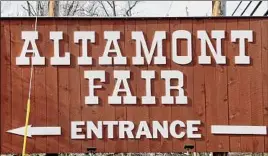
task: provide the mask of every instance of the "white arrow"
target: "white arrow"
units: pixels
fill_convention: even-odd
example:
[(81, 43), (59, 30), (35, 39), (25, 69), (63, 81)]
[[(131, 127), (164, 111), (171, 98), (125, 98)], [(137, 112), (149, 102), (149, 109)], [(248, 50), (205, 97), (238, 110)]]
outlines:
[[(28, 130), (27, 137), (31, 137), (35, 135), (46, 135), (44, 136), (50, 135), (48, 136), (53, 135), (61, 135), (61, 127), (32, 127), (32, 125), (28, 125)], [(25, 131), (25, 127), (20, 127), (15, 129), (9, 130), (6, 132), (14, 134), (24, 136)]]
[(265, 126), (249, 126), (233, 125), (212, 125), (211, 128), (211, 133), (214, 134), (233, 134), (250, 135), (267, 135), (267, 127)]

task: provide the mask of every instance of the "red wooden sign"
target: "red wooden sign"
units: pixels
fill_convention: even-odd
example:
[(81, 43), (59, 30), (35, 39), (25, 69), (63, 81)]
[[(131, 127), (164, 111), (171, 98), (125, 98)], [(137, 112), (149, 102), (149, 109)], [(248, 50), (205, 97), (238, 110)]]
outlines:
[(268, 102), (268, 20), (264, 18), (164, 18), (156, 19), (152, 18), (144, 19), (94, 19), (90, 18), (82, 19), (56, 19), (48, 18), (38, 19), (36, 32), (34, 29), (35, 19), (6, 18), (1, 20), (1, 133), (0, 137), (1, 143), (0, 153), (18, 153), (22, 152), (31, 69), (33, 67), (33, 74), (31, 94), (31, 108), (27, 136), (27, 153), (85, 153), (89, 147), (96, 147), (96, 152), (185, 152), (184, 145), (194, 145), (192, 151), (201, 152), (268, 152), (267, 135), (268, 118), (267, 114)]

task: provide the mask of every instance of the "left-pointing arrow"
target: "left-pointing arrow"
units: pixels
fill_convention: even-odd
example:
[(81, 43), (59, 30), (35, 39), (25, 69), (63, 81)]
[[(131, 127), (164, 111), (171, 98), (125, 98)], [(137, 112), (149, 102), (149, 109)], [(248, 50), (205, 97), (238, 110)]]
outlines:
[[(41, 136), (42, 135), (46, 136), (55, 135), (61, 135), (61, 127), (32, 127), (32, 125), (28, 125), (28, 130), (27, 137), (31, 137), (37, 135)], [(25, 127), (20, 127), (15, 129), (9, 130), (6, 132), (10, 133), (23, 136), (25, 131)]]

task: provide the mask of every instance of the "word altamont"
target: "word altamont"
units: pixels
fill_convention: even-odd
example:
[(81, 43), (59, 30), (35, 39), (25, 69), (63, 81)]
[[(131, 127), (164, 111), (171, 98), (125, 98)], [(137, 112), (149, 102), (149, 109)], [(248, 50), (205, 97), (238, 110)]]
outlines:
[[(163, 42), (166, 38), (166, 31), (156, 31), (152, 40), (150, 50), (148, 47), (144, 35), (142, 31), (132, 31), (131, 35), (131, 39), (136, 41), (136, 56), (132, 58), (131, 64), (136, 65), (144, 65), (147, 60), (147, 64), (151, 64), (153, 58), (153, 64), (161, 65), (162, 64), (166, 64), (167, 60), (166, 56), (163, 55)], [(215, 30), (211, 31), (211, 38), (216, 40), (216, 49), (213, 45), (209, 36), (205, 30), (197, 30), (197, 37), (201, 42), (201, 53), (198, 59), (198, 64), (211, 64), (211, 56), (208, 55), (207, 50), (207, 44), (217, 64), (226, 64), (226, 56), (222, 56), (222, 47), (221, 43), (225, 36), (225, 30)], [(189, 31), (183, 30), (177, 30), (172, 33), (171, 44), (172, 62), (182, 65), (191, 63), (193, 54), (192, 47), (192, 35)], [(98, 64), (103, 65), (127, 65), (127, 57), (122, 55), (118, 40), (120, 40), (120, 31), (104, 31), (104, 38), (106, 42), (105, 48), (102, 56), (98, 58)], [(32, 65), (45, 65), (45, 59), (42, 55), (41, 57), (35, 41), (39, 38), (38, 31), (22, 31), (21, 37), (24, 41), (21, 53), (16, 59), (16, 65), (30, 65), (30, 58), (25, 56), (29, 53), (32, 54)], [(246, 51), (245, 47), (246, 41), (253, 42), (253, 30), (232, 30), (230, 36), (232, 42), (239, 42), (239, 51), (234, 59), (235, 64), (250, 64), (250, 57), (246, 55)], [(88, 55), (88, 42), (95, 44), (95, 31), (74, 31), (73, 38), (74, 36), (74, 43), (78, 45), (81, 40), (82, 46), (81, 56), (77, 58), (78, 65), (92, 65), (92, 57)], [(66, 51), (62, 58), (60, 55), (60, 48), (59, 44), (63, 37), (63, 32), (59, 31), (50, 31), (50, 38), (54, 43), (54, 56), (50, 58), (50, 65), (70, 65), (70, 53)], [(187, 40), (187, 56), (179, 56), (180, 53), (178, 49), (178, 40)], [(108, 56), (112, 53), (116, 54), (116, 56)], [(28, 49), (30, 44), (32, 45), (32, 49)], [(141, 55), (143, 51), (144, 56)], [(95, 51), (91, 52), (95, 54)], [(97, 53), (101, 53), (98, 50)]]

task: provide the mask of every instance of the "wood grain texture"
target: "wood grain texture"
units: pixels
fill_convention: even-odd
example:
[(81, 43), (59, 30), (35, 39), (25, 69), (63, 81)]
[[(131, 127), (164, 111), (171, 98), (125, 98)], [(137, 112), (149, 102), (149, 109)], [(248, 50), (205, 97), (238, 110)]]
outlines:
[[(85, 103), (85, 95), (86, 97), (89, 89), (88, 83), (86, 79), (84, 79), (84, 71), (93, 69), (90, 67), (92, 66), (80, 66), (80, 89), (80, 103), (81, 109), (82, 121), (84, 121), (88, 120), (96, 122), (97, 121), (96, 116), (97, 115), (94, 110), (98, 107), (88, 107)], [(93, 23), (92, 24), (91, 20), (81, 20), (79, 21), (78, 22), (79, 26), (79, 30), (82, 31), (94, 30)], [(89, 147), (96, 147), (96, 143), (93, 144), (93, 140), (83, 140), (82, 143), (82, 151), (87, 151), (85, 150)], [(89, 43), (91, 42), (89, 40), (87, 44), (88, 48), (88, 55), (92, 55), (93, 44)], [(77, 45), (80, 47), (82, 47), (82, 42), (80, 39), (79, 42)], [(83, 55), (82, 54), (82, 48), (79, 48), (79, 56)], [(83, 128), (83, 132), (84, 131), (87, 129)]]
[[(228, 78), (228, 95), (229, 111), (228, 116), (230, 125), (239, 125), (243, 119), (241, 116), (240, 110), (244, 108), (241, 107), (243, 107), (240, 103), (240, 91), (239, 87), (240, 83), (240, 79), (242, 79), (242, 77), (240, 77), (239, 68), (236, 64), (235, 65), (234, 59), (229, 59), (227, 68), (228, 74), (227, 72)], [(238, 136), (230, 136), (230, 151), (241, 151), (241, 138), (238, 134)], [(237, 53), (232, 51), (238, 51), (239, 49), (239, 44), (238, 41), (235, 42), (229, 46), (228, 45), (226, 51), (227, 53), (227, 57), (230, 58), (235, 58), (233, 57), (237, 55)], [(231, 39), (231, 30), (236, 29), (237, 29), (237, 19), (232, 19), (234, 20), (229, 20), (227, 23), (227, 28), (226, 39), (230, 41)]]
[[(268, 20), (264, 18), (227, 19), (196, 19), (186, 18), (170, 19), (58, 19), (39, 19), (37, 27), (39, 38), (36, 42), (41, 55), (46, 57), (46, 65), (34, 67), (30, 123), (34, 126), (61, 126), (63, 135), (54, 137), (38, 136), (28, 139), (27, 153), (53, 153), (86, 152), (87, 147), (96, 147), (98, 152), (183, 152), (185, 143), (195, 145), (194, 151), (203, 152), (209, 151), (222, 152), (268, 152), (268, 141), (267, 136), (238, 135), (211, 135), (210, 125), (263, 125), (268, 126), (268, 66), (267, 62), (268, 56), (267, 28)], [(19, 56), (24, 42), (21, 38), (21, 31), (34, 30), (34, 19), (1, 19), (1, 107), (0, 111), (1, 121), (1, 153), (21, 153), (23, 137), (6, 133), (7, 130), (23, 126), (25, 122), (26, 104), (28, 95), (30, 72), (30, 66), (16, 66), (15, 58)], [(162, 121), (166, 120), (170, 122), (174, 120), (200, 120), (202, 124), (197, 131), (202, 134), (202, 139), (189, 139), (185, 137), (181, 139), (167, 138), (149, 139), (143, 138), (139, 139), (118, 139), (118, 128), (114, 128), (115, 139), (107, 139), (107, 127), (103, 128), (104, 139), (97, 139), (94, 135), (93, 139), (77, 140), (71, 140), (71, 121), (113, 121), (132, 120), (137, 127), (140, 121)], [(166, 38), (163, 42), (163, 52), (167, 59), (167, 64), (163, 65), (147, 64), (140, 66), (132, 65), (132, 57), (136, 56), (136, 42), (131, 37), (131, 31), (142, 31), (147, 44), (150, 50), (155, 31), (166, 31)], [(197, 30), (206, 30), (210, 37), (212, 30), (225, 30), (225, 38), (222, 42), (222, 52), (227, 58), (227, 65), (216, 65), (214, 58), (211, 65), (200, 65), (197, 60), (201, 52), (200, 41), (197, 37)], [(184, 85), (185, 93), (188, 97), (188, 105), (162, 105), (161, 96), (165, 94), (165, 84), (161, 77), (161, 70), (180, 70), (184, 75)], [(132, 94), (137, 96), (137, 105), (108, 105), (108, 96), (113, 94), (114, 87), (114, 70), (130, 70), (131, 76), (129, 83)], [(186, 65), (178, 65), (172, 61), (172, 33), (177, 30), (186, 30), (192, 33), (192, 41), (193, 61)], [(103, 53), (106, 43), (104, 36), (104, 31), (120, 31), (120, 37), (119, 44), (122, 54), (127, 57), (128, 65), (117, 65), (113, 66), (99, 65), (99, 58)], [(246, 44), (246, 50), (251, 59), (251, 65), (236, 65), (233, 58), (239, 54), (239, 41), (231, 43), (231, 30), (253, 30), (253, 38), (254, 42)], [(96, 89), (95, 93), (100, 99), (100, 105), (85, 105), (85, 98), (88, 94), (89, 89), (88, 82), (84, 77), (84, 70), (104, 70), (106, 81), (102, 83), (96, 80), (96, 85), (102, 85), (103, 89)], [(75, 45), (73, 32), (80, 31), (95, 31), (95, 43), (88, 42), (88, 55), (93, 57), (93, 66), (77, 66), (77, 57), (81, 56), (82, 48), (81, 41)], [(60, 53), (61, 57), (66, 52), (71, 52), (71, 66), (53, 66), (49, 63), (54, 51), (53, 42), (49, 38), (49, 31), (63, 31), (63, 39), (60, 43)], [(141, 70), (155, 70), (155, 78), (152, 82), (152, 93), (157, 99), (157, 105), (141, 105), (141, 96), (145, 95), (145, 80), (141, 78)], [(180, 55), (187, 55), (187, 40), (177, 40), (177, 47)], [(86, 126), (83, 126), (83, 133), (86, 134)], [(172, 95), (176, 95), (178, 91), (171, 91)], [(215, 47), (215, 39), (210, 39)], [(177, 85), (176, 81), (172, 80), (172, 85)], [(208, 47), (207, 54), (212, 55)], [(185, 127), (179, 130), (185, 131)]]
[[(30, 79), (31, 71), (31, 67), (29, 66), (21, 66), (22, 68), (22, 94), (23, 94), (22, 98), (23, 98), (22, 100), (25, 111), (26, 111), (26, 104), (28, 99), (29, 89)], [(31, 82), (32, 80), (31, 95), (31, 99), (30, 97), (31, 102), (31, 106), (30, 111), (31, 113), (29, 121), (29, 124), (35, 125), (35, 120), (36, 112), (35, 110), (36, 102), (34, 98), (35, 96), (35, 85), (34, 87), (35, 82), (34, 73)], [(35, 29), (34, 22), (35, 21), (27, 20), (23, 20), (22, 23), (22, 30), (27, 31), (32, 31)], [(27, 153), (30, 153), (34, 151), (35, 147), (35, 140), (34, 138), (31, 138), (27, 139), (27, 144), (26, 149)], [(34, 68), (33, 67), (32, 72), (34, 72)], [(25, 116), (23, 120), (25, 121)]]
[[(240, 124), (247, 125), (251, 125), (251, 105), (252, 103), (250, 98), (251, 92), (250, 94), (250, 89), (251, 77), (250, 77), (252, 70), (252, 66), (246, 66), (248, 65), (243, 66), (238, 66), (241, 79), (242, 77), (244, 81), (240, 81), (239, 86), (240, 96), (240, 105), (244, 106), (242, 110), (240, 110), (242, 120), (243, 119)], [(252, 136), (241, 136), (241, 151), (251, 151), (253, 150), (252, 141)], [(238, 20), (238, 29), (242, 29), (246, 30), (250, 29), (249, 26), (249, 19), (245, 20)], [(253, 51), (250, 51), (249, 47), (251, 45), (249, 45), (247, 46), (246, 46), (248, 53), (248, 55), (252, 56)], [(251, 62), (253, 58), (251, 56)]]
[[(171, 121), (176, 120), (183, 120), (183, 114), (182, 107), (186, 107), (182, 105), (171, 105), (171, 112), (172, 118), (171, 116)], [(184, 139), (178, 139), (172, 138), (173, 144), (173, 148), (174, 152), (184, 151)], [(174, 20), (170, 21), (170, 32), (173, 32), (177, 30), (181, 30), (182, 29), (181, 20)], [(178, 70), (183, 72), (183, 69), (184, 67), (177, 64), (172, 61), (171, 61), (170, 65), (170, 69)], [(177, 41), (177, 49), (180, 51), (181, 55), (185, 55), (186, 51), (181, 48), (183, 46), (182, 43), (184, 41)], [(178, 85), (178, 81), (176, 80), (171, 80), (171, 84), (174, 85)], [(178, 91), (173, 91), (172, 90), (171, 95), (178, 95)], [(184, 82), (184, 89), (185, 87), (185, 84), (188, 82)], [(185, 88), (185, 94), (187, 93), (187, 90)], [(185, 131), (185, 130), (186, 129), (182, 130)], [(186, 43), (185, 41), (184, 44)]]
[(1, 152), (6, 153), (11, 153), (12, 151), (12, 144), (11, 135), (6, 133), (6, 131), (12, 128), (12, 112), (12, 107), (11, 102), (12, 98), (11, 93), (12, 95), (11, 84), (11, 39), (10, 24), (9, 20), (7, 20), (1, 22), (1, 72)]
[[(100, 52), (104, 50), (105, 43), (103, 41), (103, 36), (102, 27), (99, 25), (103, 24), (101, 20), (92, 20), (91, 23), (91, 30), (96, 32), (96, 39), (95, 44), (91, 44), (92, 46), (91, 50), (90, 52), (93, 58), (93, 64), (95, 68), (93, 68), (91, 69), (98, 70), (106, 70), (107, 67), (99, 65), (98, 62), (98, 58), (103, 54)], [(97, 106), (92, 106), (88, 105), (87, 104), (86, 109), (83, 110), (85, 114), (89, 114), (93, 115), (93, 121), (100, 121), (104, 118), (105, 114), (104, 115), (105, 107), (104, 107), (108, 102), (108, 94), (106, 89), (104, 88), (100, 89), (97, 89), (96, 92), (96, 96), (97, 94), (100, 98), (100, 103), (101, 107)], [(96, 136), (94, 140), (93, 139), (93, 144), (92, 146), (97, 148), (99, 150), (97, 151), (105, 152), (105, 140), (97, 139), (96, 140)], [(96, 84), (101, 85), (105, 84), (101, 82), (98, 79), (96, 82)], [(86, 90), (85, 95), (88, 95), (88, 88), (87, 91)], [(86, 118), (83, 120), (88, 120), (91, 118)], [(89, 110), (92, 109), (91, 113), (89, 113)], [(87, 83), (87, 88), (88, 86), (88, 81)], [(98, 112), (102, 112), (103, 113), (98, 113)], [(107, 72), (106, 75), (108, 75)]]
[[(251, 56), (252, 56), (252, 70), (250, 88), (250, 97), (252, 102), (251, 105), (251, 124), (254, 125), (263, 125), (263, 96), (262, 91), (263, 93), (262, 86), (263, 88), (262, 77), (262, 51), (261, 47), (262, 41), (261, 35), (257, 35), (262, 33), (261, 32), (261, 21), (259, 20), (254, 19), (250, 19), (250, 29), (254, 31), (253, 36), (254, 40), (253, 43), (249, 45), (249, 51), (253, 52)], [(255, 152), (259, 152), (264, 151), (264, 137), (262, 136), (253, 136), (253, 144), (252, 144), (254, 153)]]
[[(102, 98), (106, 100), (102, 103), (104, 110), (102, 111), (103, 113), (103, 121), (115, 121), (116, 115), (116, 106), (108, 105), (107, 106), (108, 100), (108, 96), (111, 96), (112, 94), (113, 88), (114, 90), (115, 80), (113, 79), (113, 75), (114, 67), (112, 66), (103, 65), (104, 69), (106, 73), (105, 77), (106, 77), (105, 85), (104, 89), (104, 93)], [(102, 29), (100, 34), (100, 42), (102, 42), (102, 46), (100, 48), (100, 56), (102, 56), (102, 54), (104, 51), (105, 45), (106, 47), (107, 40), (104, 39), (104, 31), (113, 31), (115, 25), (115, 21), (113, 20), (101, 20), (101, 29)], [(117, 143), (115, 139), (107, 139), (107, 128), (108, 127), (104, 128), (104, 132), (106, 132), (104, 136), (105, 136), (105, 148), (104, 152), (110, 152), (114, 153), (116, 150), (116, 143)], [(95, 59), (98, 60), (98, 58)], [(115, 136), (115, 131), (114, 134)]]
[[(212, 123), (214, 124), (223, 125), (228, 125), (228, 115), (225, 115), (229, 113), (228, 104), (228, 94), (227, 71), (227, 66), (225, 65), (216, 65), (215, 77), (216, 81), (215, 86), (216, 84), (216, 93), (217, 91), (216, 99), (216, 103), (214, 104), (217, 111), (216, 120), (217, 121)], [(226, 136), (217, 136), (218, 141), (219, 139), (218, 147), (217, 147), (220, 152), (224, 152), (229, 151), (229, 136), (224, 135)], [(227, 21), (224, 19), (220, 20), (215, 21), (215, 30), (226, 30)], [(222, 42), (222, 54), (226, 57), (228, 53), (227, 49), (228, 49), (227, 45), (231, 42), (226, 36), (226, 32), (225, 34), (225, 38)], [(233, 61), (233, 58), (230, 59)]]
[[(81, 88), (80, 79), (80, 72), (79, 70), (80, 66), (75, 66), (76, 63), (77, 65), (77, 59), (79, 55), (80, 47), (78, 44), (74, 44), (74, 31), (79, 31), (79, 25), (78, 20), (68, 20), (68, 28), (67, 33), (69, 37), (69, 43), (68, 41), (70, 55), (71, 59), (71, 65), (68, 71), (69, 76), (68, 74), (69, 80), (68, 78), (69, 93), (70, 111), (69, 109), (70, 115), (70, 121), (81, 121), (82, 117), (82, 113), (81, 109), (82, 107), (82, 103), (80, 99), (80, 86)], [(70, 142), (70, 150), (73, 151), (78, 150), (82, 151), (86, 151), (86, 149), (82, 150), (82, 141), (80, 140), (73, 140), (71, 141)]]
[[(264, 20), (262, 21), (261, 22), (261, 34), (262, 34), (261, 38), (262, 42), (261, 42), (262, 60), (262, 81), (263, 85), (262, 89), (263, 97), (263, 119), (264, 125), (268, 125), (268, 76), (268, 42), (266, 42), (267, 39), (265, 38), (268, 38), (268, 29), (266, 29), (268, 26), (268, 20)], [(268, 150), (268, 137), (266, 136), (265, 135), (265, 140), (264, 151), (267, 152)]]
[[(146, 36), (148, 49), (151, 49), (152, 45), (152, 43), (155, 33), (155, 31), (158, 31), (158, 21), (156, 20), (147, 20), (146, 29)], [(160, 99), (159, 98), (155, 101), (158, 101), (156, 105), (148, 105), (149, 111), (149, 118), (150, 124), (152, 121), (159, 120), (160, 120), (161, 116), (166, 114), (165, 113), (163, 109), (161, 113), (159, 110), (161, 110), (160, 101)], [(159, 97), (161, 96), (161, 92), (165, 90), (155, 88), (155, 85), (162, 85), (160, 75), (156, 74), (155, 78), (152, 82), (152, 95), (156, 97)], [(161, 138), (156, 138), (158, 139), (151, 139), (150, 142), (150, 150), (151, 152), (155, 152), (161, 150)], [(148, 70), (152, 70), (158, 72), (156, 73), (160, 73), (158, 66), (154, 64), (154, 60), (152, 58), (151, 64), (148, 64)], [(164, 49), (163, 47), (163, 51), (165, 51)]]
[[(65, 68), (60, 66), (59, 68), (58, 66), (58, 86), (59, 106), (59, 124), (62, 128), (62, 134), (64, 135), (59, 136), (59, 152), (61, 153), (65, 151), (67, 152), (71, 152), (70, 147), (70, 110), (69, 85), (69, 68)], [(69, 51), (69, 45), (68, 47), (69, 38), (67, 34), (68, 34), (68, 28), (66, 27), (67, 23), (67, 20), (62, 20), (60, 21), (59, 21), (56, 27), (57, 32), (58, 31), (62, 31), (65, 37), (64, 41), (60, 43), (60, 54), (62, 54), (66, 51)]]
[[(17, 21), (11, 21), (10, 25), (11, 35), (11, 74), (12, 102), (12, 110), (11, 114), (12, 118), (12, 128), (16, 128), (19, 124), (19, 126), (23, 126), (25, 123), (25, 110), (27, 101), (23, 101), (22, 90), (23, 92), (22, 81), (22, 68), (16, 65), (16, 56), (19, 56), (21, 48), (23, 44), (23, 42), (20, 37), (19, 34), (21, 34), (22, 27), (21, 22), (23, 21), (19, 20), (15, 20)], [(16, 135), (12, 135), (12, 152), (15, 153), (20, 153), (22, 149), (21, 149), (23, 141), (22, 137)]]
[[(210, 65), (205, 65), (205, 78), (206, 106), (206, 129), (209, 130), (211, 125), (215, 123), (217, 123), (217, 116), (214, 115), (220, 113), (217, 108), (216, 105), (217, 104), (216, 97), (218, 93), (217, 93), (215, 73), (216, 71), (216, 67), (215, 60), (213, 59), (211, 60), (212, 64)], [(220, 140), (216, 139), (218, 138), (209, 132), (211, 131), (206, 131), (207, 133), (207, 150), (209, 151), (213, 149), (217, 151), (218, 151), (218, 144)], [(206, 25), (206, 30), (209, 36), (210, 35), (211, 37), (211, 31), (215, 29), (215, 23), (212, 18), (205, 21)], [(212, 43), (215, 47), (216, 42), (215, 40), (211, 40)], [(207, 46), (207, 51), (210, 51), (208, 47)], [(211, 54), (212, 53), (208, 54), (211, 55)]]
[[(121, 20), (114, 20), (113, 25), (113, 31), (120, 31), (120, 39), (118, 42), (118, 44), (120, 48), (120, 50), (123, 56), (127, 56), (127, 49), (125, 46), (125, 40), (126, 42), (125, 33), (125, 22)], [(115, 106), (115, 120), (118, 121), (126, 121), (127, 117), (127, 107), (124, 105), (117, 105), (119, 106)], [(116, 140), (115, 151), (116, 153), (121, 152), (127, 152), (127, 143), (125, 139), (119, 139), (118, 131), (118, 127), (115, 128), (116, 132), (116, 137), (115, 142)], [(122, 65), (115, 65), (114, 68), (114, 70), (126, 70), (126, 67), (128, 66)], [(130, 80), (128, 80), (128, 83), (130, 83)], [(121, 94), (121, 95), (125, 95), (123, 94)], [(120, 96), (120, 92), (119, 94)]]
[[(136, 30), (136, 20), (128, 20), (126, 21), (125, 22), (125, 50), (127, 51), (128, 55), (132, 57), (136, 56), (135, 50), (136, 44), (135, 46), (135, 41), (131, 40), (131, 32)], [(137, 84), (138, 80), (138, 77), (134, 76), (138, 74), (139, 70), (139, 69), (137, 66), (131, 65), (131, 59), (128, 59), (128, 66), (130, 66), (129, 68), (131, 71), (130, 88), (133, 94), (136, 95), (138, 94), (137, 88), (138, 88)], [(138, 122), (137, 113), (138, 108), (134, 106), (131, 106), (127, 107), (127, 120), (135, 122)], [(127, 142), (128, 150), (128, 152), (132, 152), (133, 153), (138, 152), (139, 142), (137, 139), (132, 139)], [(141, 99), (137, 98), (138, 101)], [(136, 130), (136, 129), (137, 128), (133, 129)]]
[[(47, 63), (46, 70), (46, 93), (47, 111), (48, 109), (47, 116), (47, 126), (55, 126), (59, 125), (59, 116), (58, 111), (59, 113), (58, 84), (58, 68), (59, 67), (50, 65), (50, 63)], [(54, 137), (49, 137), (48, 135), (47, 140), (47, 151), (51, 151), (51, 153), (57, 153), (59, 150), (59, 138), (58, 136)], [(48, 40), (46, 43), (47, 48), (44, 54), (45, 58), (50, 58), (54, 56), (54, 44), (52, 40)], [(45, 36), (43, 37), (49, 36), (50, 30), (56, 30), (56, 24), (54, 19), (52, 22), (51, 20), (51, 24), (46, 24), (45, 29)]]
[[(35, 107), (34, 105), (36, 114), (37, 114), (35, 118), (35, 126), (46, 126), (47, 124), (47, 114), (48, 114), (47, 110), (46, 81), (46, 67), (44, 66), (38, 66), (34, 68), (34, 75), (35, 79), (34, 83), (35, 89), (35, 94), (34, 92), (36, 104)], [(46, 40), (49, 36), (47, 29), (46, 31), (47, 21), (43, 20), (38, 22), (37, 30), (38, 30), (40, 38), (36, 43), (38, 46), (38, 50), (39, 48), (40, 55), (45, 56), (46, 52), (47, 45), (46, 44)], [(40, 153), (48, 152), (47, 151), (47, 137), (45, 136), (39, 136), (35, 138), (35, 152)]]
[[(195, 52), (193, 55), (194, 66), (193, 68), (194, 80), (193, 84), (194, 88), (194, 95), (193, 103), (194, 115), (197, 119), (201, 120), (201, 127), (199, 128), (199, 132), (203, 134), (201, 139), (197, 139), (195, 142), (195, 150), (198, 151), (203, 152), (201, 151), (206, 151), (206, 139), (207, 135), (206, 134), (207, 129), (205, 128), (206, 124), (206, 101), (205, 94), (206, 96), (205, 85), (205, 66), (203, 65), (198, 64), (198, 60), (197, 58), (201, 53), (200, 48), (199, 50), (200, 44), (200, 42), (196, 40), (193, 40), (193, 45), (194, 45), (193, 49)], [(193, 21), (193, 37), (197, 37), (197, 30), (204, 30), (205, 28), (205, 21), (203, 20), (195, 20), (197, 21)]]
[[(137, 80), (137, 85), (136, 83), (137, 89), (137, 97), (139, 97), (139, 99), (137, 102), (137, 108), (135, 113), (137, 117), (136, 118), (137, 121), (145, 121), (149, 122), (150, 120), (150, 111), (149, 106), (143, 105), (141, 103), (141, 96), (145, 95), (145, 92), (144, 85), (138, 85), (140, 84), (144, 84), (145, 80), (141, 79), (140, 80), (141, 74), (141, 70), (148, 70), (148, 66), (145, 62), (145, 65), (136, 66), (138, 67), (138, 72), (136, 74)], [(147, 29), (147, 26), (148, 20), (144, 20), (140, 21), (136, 20), (136, 31), (142, 31), (144, 34), (144, 38), (148, 40), (149, 36), (147, 33), (147, 30), (148, 32), (150, 28), (148, 27)], [(143, 152), (150, 151), (150, 140), (145, 138), (142, 136), (139, 140), (139, 145), (138, 150), (139, 152)], [(146, 44), (150, 46), (151, 43), (147, 41)]]

